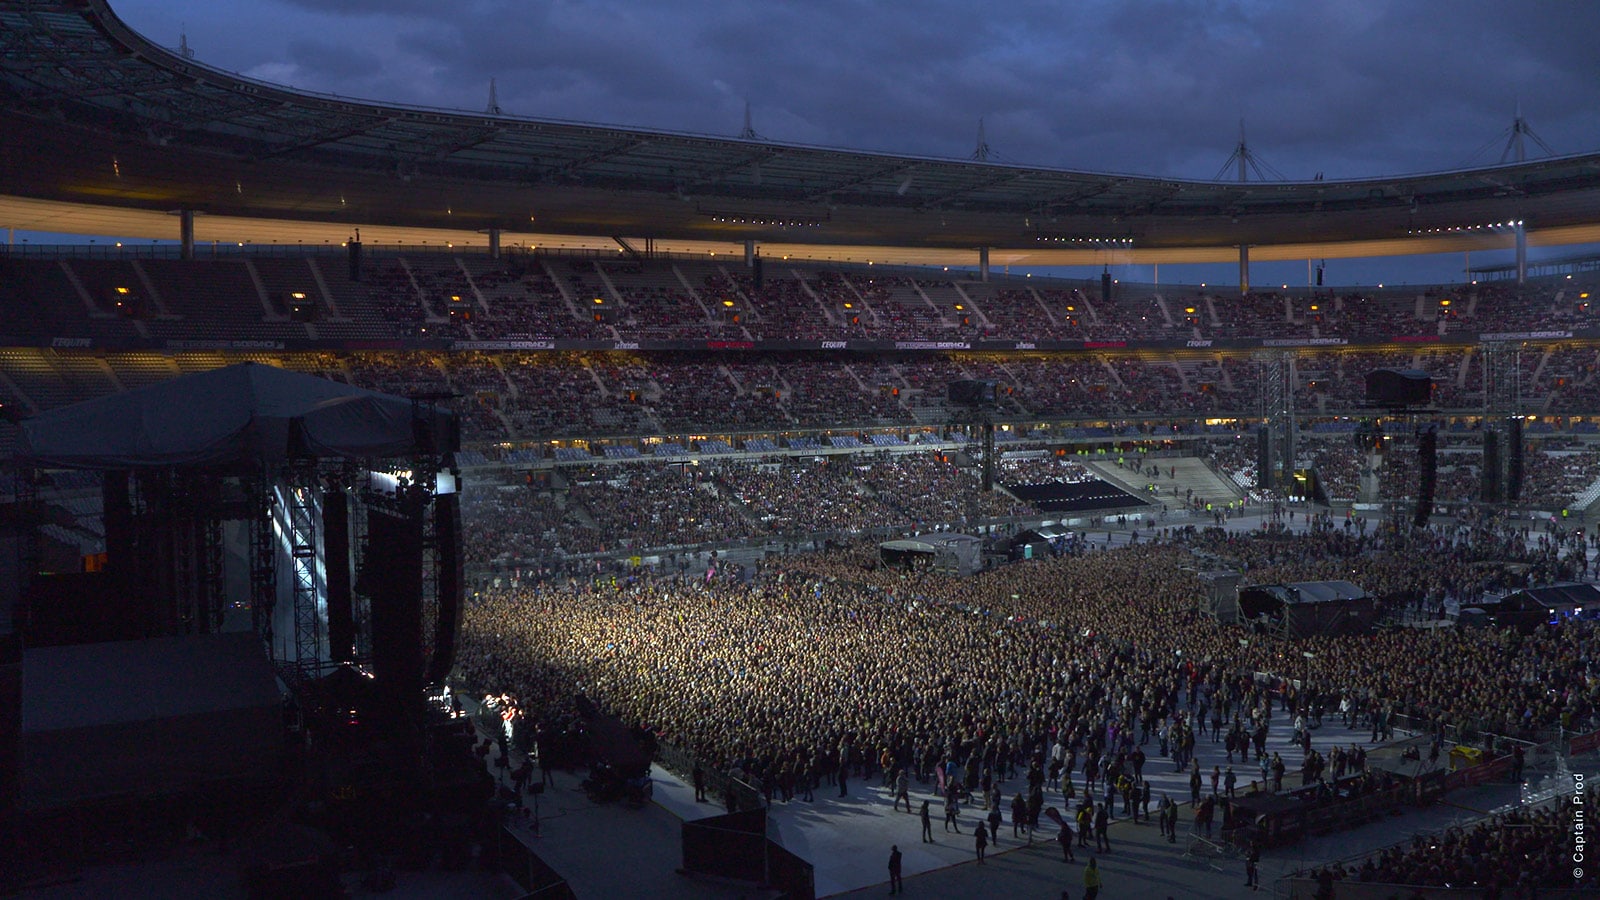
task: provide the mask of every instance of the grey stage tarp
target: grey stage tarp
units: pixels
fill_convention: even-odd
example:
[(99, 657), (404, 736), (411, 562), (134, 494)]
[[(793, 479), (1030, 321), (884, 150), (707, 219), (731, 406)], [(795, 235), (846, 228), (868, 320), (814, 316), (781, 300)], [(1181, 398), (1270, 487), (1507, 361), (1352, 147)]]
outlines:
[[(393, 458), (418, 453), (414, 404), (409, 400), (255, 363), (243, 363), (45, 412), (22, 422), (19, 458), (35, 466), (92, 469), (275, 462), (296, 456), (363, 458)], [(438, 426), (455, 414), (441, 411)]]
[(115, 795), (145, 795), (184, 790), (210, 781), (270, 776), (277, 772), (282, 748), (282, 697), (260, 638), (243, 632), (27, 649), (23, 655), (21, 727), (21, 805), (25, 808), (44, 808)]

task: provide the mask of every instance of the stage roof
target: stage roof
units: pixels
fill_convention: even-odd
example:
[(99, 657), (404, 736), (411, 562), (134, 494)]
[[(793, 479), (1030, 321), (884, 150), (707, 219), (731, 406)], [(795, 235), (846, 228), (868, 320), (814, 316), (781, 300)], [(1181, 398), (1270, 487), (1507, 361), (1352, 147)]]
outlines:
[(382, 104), (292, 90), (209, 67), (152, 43), (122, 23), (104, 0), (34, 0), (0, 9), (0, 127), (8, 136), (0, 150), (0, 206), (15, 227), (51, 230), (50, 217), (18, 218), (29, 200), (106, 210), (94, 230), (115, 236), (176, 238), (177, 222), (155, 217), (181, 209), (196, 210), (199, 239), (266, 242), (262, 233), (238, 234), (235, 221), (288, 222), (283, 243), (341, 240), (355, 227), (397, 229), (419, 244), (431, 232), (437, 245), (497, 227), (509, 242), (531, 243), (535, 236), (582, 236), (602, 246), (613, 237), (730, 247), (748, 239), (764, 243), (768, 254), (861, 261), (973, 264), (977, 247), (993, 248), (992, 263), (1031, 264), (1221, 261), (1249, 243), (1254, 259), (1365, 256), (1510, 247), (1509, 220), (1525, 220), (1534, 244), (1600, 241), (1600, 153), (1568, 156), (1476, 169), (1344, 181), (1212, 182), (856, 151), (777, 142)]
[(454, 427), (447, 422), (455, 413), (324, 379), (255, 363), (241, 363), (51, 410), (23, 421), (18, 457), (33, 465), (89, 469), (165, 466), (232, 466), (274, 463), (297, 457), (394, 458), (423, 453), (414, 419), (431, 414), (438, 418), (427, 426), (437, 435)]

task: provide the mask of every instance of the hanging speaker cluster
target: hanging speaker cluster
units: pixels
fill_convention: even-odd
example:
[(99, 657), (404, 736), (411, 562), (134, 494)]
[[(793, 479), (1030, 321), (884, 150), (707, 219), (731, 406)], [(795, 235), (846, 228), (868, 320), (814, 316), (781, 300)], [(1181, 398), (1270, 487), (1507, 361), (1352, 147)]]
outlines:
[(1413, 523), (1417, 528), (1426, 526), (1431, 515), (1434, 499), (1437, 477), (1437, 431), (1430, 427), (1420, 432), (1418, 436), (1418, 456), (1420, 480)]

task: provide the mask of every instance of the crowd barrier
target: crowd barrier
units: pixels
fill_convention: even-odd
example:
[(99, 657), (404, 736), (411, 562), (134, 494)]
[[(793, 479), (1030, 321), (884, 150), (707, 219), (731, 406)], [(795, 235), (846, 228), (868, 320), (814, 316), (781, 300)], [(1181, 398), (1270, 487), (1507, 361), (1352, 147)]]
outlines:
[[(705, 778), (708, 797), (725, 804), (730, 812), (762, 808), (765, 804), (761, 792), (751, 785), (734, 777), (715, 766), (702, 764), (701, 769)], [(687, 783), (692, 783), (695, 758), (690, 752), (666, 741), (659, 741), (655, 762)]]
[[(1292, 878), (1278, 884), (1277, 896), (1293, 900), (1391, 900), (1396, 897), (1411, 900), (1479, 900), (1487, 895), (1483, 887), (1453, 888), (1335, 880), (1328, 893), (1319, 893), (1319, 885), (1314, 879)], [(1575, 900), (1580, 897), (1593, 898), (1595, 894), (1593, 890), (1575, 889), (1540, 889), (1537, 894), (1540, 900)]]
[(501, 869), (528, 893), (523, 896), (529, 900), (576, 900), (576, 895), (566, 881), (547, 864), (511, 829), (502, 827), (499, 833), (499, 860)]

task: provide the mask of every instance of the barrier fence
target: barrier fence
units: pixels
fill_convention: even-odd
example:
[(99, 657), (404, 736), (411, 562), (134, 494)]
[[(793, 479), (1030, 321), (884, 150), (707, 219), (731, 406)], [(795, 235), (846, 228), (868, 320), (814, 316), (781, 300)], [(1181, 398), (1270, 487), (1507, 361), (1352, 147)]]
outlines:
[(501, 827), (499, 834), (498, 850), (501, 869), (528, 893), (523, 896), (532, 900), (576, 900), (576, 896), (566, 881), (547, 864), (520, 838), (510, 828)]
[[(724, 803), (729, 812), (761, 808), (765, 806), (763, 795), (753, 786), (723, 771), (719, 767), (702, 764), (700, 767), (705, 779), (708, 796)], [(696, 760), (692, 753), (685, 749), (661, 740), (658, 744), (655, 762), (687, 783), (692, 783)]]
[[(1301, 871), (1278, 880), (1275, 895), (1293, 900), (1375, 900), (1397, 896), (1443, 900), (1485, 896), (1483, 887), (1451, 888), (1337, 880), (1324, 884)], [(1513, 774), (1515, 757), (1507, 753), (1475, 765), (1458, 768), (1448, 772), (1433, 772), (1418, 778), (1403, 790), (1414, 791), (1414, 801), (1419, 805), (1434, 802), (1451, 790), (1481, 785), (1506, 778)], [(1556, 777), (1565, 777), (1569, 757), (1600, 748), (1600, 729), (1571, 737), (1563, 736), (1535, 745), (1491, 734), (1509, 746), (1520, 744), (1532, 748), (1525, 751), (1525, 763), (1545, 765), (1553, 758)], [(1531, 808), (1555, 798), (1572, 794), (1574, 782), (1564, 780), (1559, 786), (1530, 795), (1525, 786), (1515, 806)], [(1365, 853), (1324, 864), (1353, 870), (1369, 858), (1374, 858), (1412, 840), (1408, 839)], [(1537, 895), (1542, 898), (1595, 897), (1593, 886), (1570, 889), (1539, 889)], [(1455, 827), (1468, 828), (1494, 818), (1492, 814), (1469, 823)]]

